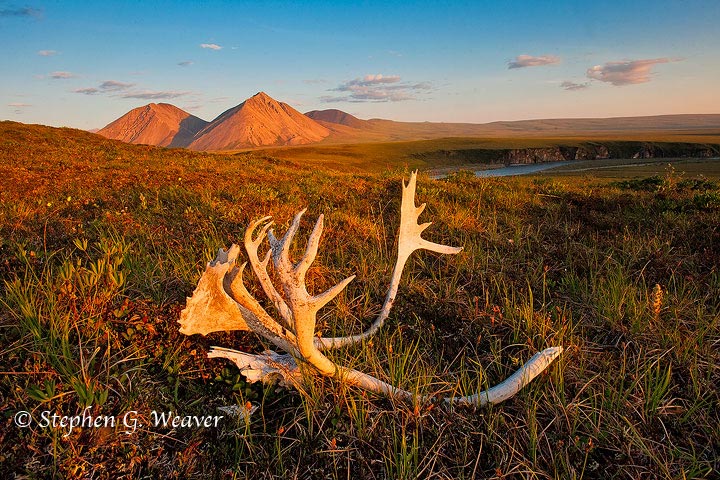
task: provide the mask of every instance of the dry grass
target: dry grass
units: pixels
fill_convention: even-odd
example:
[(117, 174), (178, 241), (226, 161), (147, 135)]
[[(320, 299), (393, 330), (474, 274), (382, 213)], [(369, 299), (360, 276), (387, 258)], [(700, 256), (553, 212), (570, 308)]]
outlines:
[[(0, 140), (0, 333), (0, 413), (6, 425), (0, 433), (0, 473), (9, 478), (387, 478), (711, 478), (718, 475), (720, 442), (720, 300), (720, 199), (718, 182), (682, 177), (675, 173), (613, 184), (582, 178), (477, 179), (461, 174), (441, 182), (420, 178), (418, 200), (427, 201), (431, 240), (466, 247), (459, 256), (420, 255), (409, 263), (394, 312), (382, 333), (367, 344), (334, 353), (336, 360), (421, 392), (468, 392), (502, 379), (537, 350), (560, 343), (567, 351), (549, 372), (515, 398), (495, 408), (478, 411), (396, 403), (326, 379), (313, 381), (302, 393), (247, 384), (232, 365), (203, 358), (211, 344), (256, 351), (264, 348), (253, 335), (237, 333), (185, 338), (177, 332), (177, 319), (204, 266), (218, 247), (237, 241), (249, 220), (270, 213), (285, 226), (300, 207), (309, 206), (307, 224), (325, 212), (327, 229), (312, 277), (316, 289), (356, 272), (358, 276), (341, 298), (321, 315), (326, 334), (360, 330), (380, 305), (392, 265), (402, 172), (350, 174), (259, 155), (220, 156), (121, 144), (74, 132), (4, 124)], [(129, 436), (118, 429), (76, 429), (15, 427), (13, 417), (19, 411), (77, 414), (88, 404), (96, 414), (120, 416), (126, 412), (174, 411), (186, 415), (218, 414), (215, 407), (250, 402), (260, 407), (246, 426), (241, 420), (203, 429), (144, 428)]]

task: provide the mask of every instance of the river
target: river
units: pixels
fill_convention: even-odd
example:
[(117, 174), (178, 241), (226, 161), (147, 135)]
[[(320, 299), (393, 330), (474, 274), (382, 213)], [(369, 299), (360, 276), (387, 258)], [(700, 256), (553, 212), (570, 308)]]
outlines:
[[(556, 162), (551, 162), (527, 164), (515, 164), (503, 167), (483, 169), (473, 171), (477, 177), (497, 177), (512, 176), (530, 174), (574, 163), (569, 161), (558, 161)], [(429, 176), (434, 179), (441, 179), (447, 177), (450, 173), (436, 173)]]

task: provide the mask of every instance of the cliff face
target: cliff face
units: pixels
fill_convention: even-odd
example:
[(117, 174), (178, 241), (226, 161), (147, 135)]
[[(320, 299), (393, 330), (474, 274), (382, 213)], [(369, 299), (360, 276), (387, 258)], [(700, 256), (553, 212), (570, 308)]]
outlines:
[(586, 145), (578, 147), (567, 147), (531, 148), (506, 150), (504, 154), (500, 156), (499, 160), (505, 163), (514, 164), (522, 164), (539, 163), (557, 161), (580, 160), (601, 159), (610, 158), (610, 153), (608, 149), (605, 145)]
[(446, 160), (450, 159), (467, 163), (498, 164), (528, 164), (561, 161), (580, 160), (589, 160), (613, 158), (682, 158), (686, 157), (705, 158), (720, 156), (720, 145), (708, 144), (674, 143), (611, 142), (601, 143), (589, 143), (578, 146), (563, 146), (536, 148), (504, 149), (473, 149), (441, 150), (414, 155), (418, 158), (431, 162), (439, 159)]

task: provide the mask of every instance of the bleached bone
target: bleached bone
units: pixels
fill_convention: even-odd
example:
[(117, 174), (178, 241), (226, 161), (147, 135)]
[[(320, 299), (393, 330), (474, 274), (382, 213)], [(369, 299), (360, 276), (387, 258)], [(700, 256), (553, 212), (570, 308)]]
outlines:
[[(297, 214), (285, 235), (278, 239), (272, 231), (270, 217), (265, 217), (251, 223), (245, 233), (244, 242), (250, 264), (264, 291), (282, 318), (282, 325), (274, 320), (244, 286), (241, 276), (245, 265), (236, 266), (239, 247), (233, 244), (228, 251), (221, 249), (214, 261), (210, 262), (195, 291), (180, 316), (181, 333), (187, 334), (250, 329), (284, 350), (286, 354), (267, 351), (257, 355), (214, 346), (208, 355), (211, 359), (221, 357), (234, 361), (250, 382), (280, 380), (284, 385), (300, 387), (303, 377), (300, 364), (307, 365), (312, 372), (341, 379), (348, 383), (374, 392), (409, 400), (434, 400), (429, 396), (418, 396), (359, 371), (336, 364), (322, 353), (323, 349), (341, 347), (368, 339), (382, 327), (394, 302), (406, 261), (415, 250), (424, 249), (444, 254), (457, 254), (463, 249), (429, 242), (420, 235), (431, 223), (418, 224), (418, 218), (426, 206), (415, 207), (416, 172), (412, 172), (407, 185), (403, 182), (397, 258), (382, 309), (369, 328), (360, 334), (334, 338), (320, 338), (315, 335), (317, 312), (340, 293), (355, 277), (349, 277), (321, 294), (311, 295), (306, 289), (305, 276), (316, 257), (323, 228), (324, 216), (320, 215), (310, 236), (303, 256), (296, 264), (289, 257), (291, 243), (300, 226), (303, 210)], [(562, 353), (562, 347), (550, 347), (536, 354), (522, 367), (499, 385), (473, 395), (444, 398), (446, 403), (478, 405), (495, 404), (510, 398), (549, 366)], [(271, 258), (282, 292), (275, 287), (267, 270)], [(258, 254), (258, 248), (266, 236), (271, 247), (262, 261)], [(259, 226), (261, 232), (254, 237)]]

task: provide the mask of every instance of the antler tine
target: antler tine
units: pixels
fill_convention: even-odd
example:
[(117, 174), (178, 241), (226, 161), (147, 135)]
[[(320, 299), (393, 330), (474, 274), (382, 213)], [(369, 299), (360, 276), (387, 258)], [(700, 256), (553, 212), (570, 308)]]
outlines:
[(268, 233), (268, 238), (271, 246), (273, 262), (279, 271), (289, 272), (292, 268), (292, 264), (289, 258), (289, 249), (293, 239), (299, 228), (302, 215), (307, 211), (307, 207), (296, 214), (291, 225), (283, 237), (279, 241), (274, 235), (274, 233), (271, 229)]
[(421, 237), (421, 233), (433, 223), (431, 222), (420, 224), (417, 223), (420, 214), (424, 211), (426, 204), (424, 203), (416, 208), (414, 199), (416, 190), (417, 176), (416, 170), (411, 175), (407, 185), (403, 182), (401, 209), (401, 223), (399, 233), (399, 243), (398, 258), (407, 258), (414, 251), (418, 249), (425, 249), (439, 253), (446, 254), (458, 254), (462, 249), (462, 247), (452, 247), (431, 242), (426, 240)]
[(310, 300), (312, 307), (316, 312), (328, 303), (338, 295), (350, 282), (356, 278), (356, 274), (346, 278), (334, 286), (330, 288), (324, 292), (320, 294), (313, 296)]
[[(291, 330), (294, 328), (293, 314), (285, 301), (275, 287), (267, 271), (267, 266), (271, 252), (269, 249), (263, 261), (260, 260), (258, 254), (258, 248), (266, 236), (269, 235), (268, 229), (275, 223), (266, 221), (273, 217), (267, 216), (252, 222), (248, 227), (245, 233), (245, 247), (251, 266), (267, 297), (270, 299), (284, 321), (284, 326)], [(265, 222), (267, 222), (263, 227), (257, 237), (253, 240), (253, 235), (258, 226)]]
[(299, 262), (294, 267), (295, 274), (301, 283), (310, 266), (315, 260), (319, 246), (319, 243), (322, 235), (324, 224), (324, 215), (320, 214), (313, 229), (309, 237), (305, 253)]
[(263, 240), (268, 229), (273, 225), (273, 221), (268, 222), (262, 229), (260, 233), (256, 239), (252, 238), (255, 230), (259, 225), (263, 223), (272, 218), (271, 216), (265, 216), (250, 223), (247, 228), (245, 234), (244, 238), (246, 249), (248, 244), (252, 244), (257, 248)]

